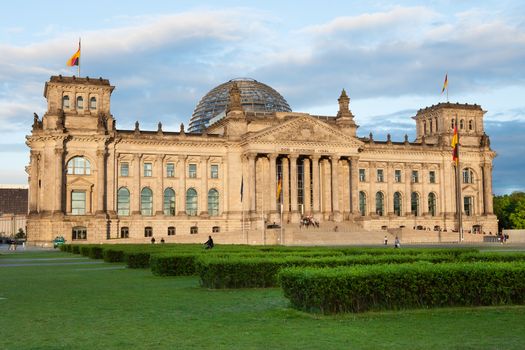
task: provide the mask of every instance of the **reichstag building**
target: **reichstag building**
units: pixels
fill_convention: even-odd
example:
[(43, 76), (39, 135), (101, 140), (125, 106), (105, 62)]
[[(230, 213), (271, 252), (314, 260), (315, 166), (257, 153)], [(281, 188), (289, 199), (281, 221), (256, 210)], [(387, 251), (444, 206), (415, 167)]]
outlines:
[[(203, 241), (203, 237), (241, 237), (248, 232), (257, 232), (271, 226), (293, 231), (305, 217), (326, 225), (337, 225), (342, 236), (346, 228), (359, 229), (365, 236), (367, 231), (404, 227), (421, 227), (431, 230), (453, 231), (457, 229), (456, 188), (460, 186), (463, 227), (470, 232), (497, 232), (497, 220), (493, 213), (492, 194), (492, 164), (495, 154), (484, 131), (484, 112), (479, 105), (443, 103), (420, 109), (415, 116), (416, 138), (412, 140), (377, 140), (371, 135), (358, 138), (356, 119), (350, 109), (350, 98), (344, 90), (334, 100), (340, 106), (336, 116), (321, 116), (292, 110), (284, 97), (270, 86), (251, 79), (235, 79), (215, 87), (198, 102), (187, 128), (182, 125), (175, 131), (163, 130), (161, 122), (156, 130), (142, 130), (138, 121), (133, 130), (118, 130), (110, 108), (114, 87), (105, 79), (52, 76), (43, 89), (48, 109), (41, 118), (35, 114), (31, 134), (26, 137), (30, 149), (28, 237), (35, 244), (43, 244), (63, 235), (69, 242), (148, 242), (152, 237)], [(456, 180), (450, 145), (456, 118), (461, 142), (459, 185)]]

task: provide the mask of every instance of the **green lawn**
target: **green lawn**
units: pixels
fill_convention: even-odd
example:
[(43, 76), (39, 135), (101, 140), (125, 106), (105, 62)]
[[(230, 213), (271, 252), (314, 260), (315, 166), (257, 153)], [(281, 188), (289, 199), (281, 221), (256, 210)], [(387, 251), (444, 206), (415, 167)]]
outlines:
[(123, 264), (78, 264), (95, 261), (83, 259), (56, 261), (72, 263), (67, 265), (51, 264), (49, 260), (41, 260), (43, 266), (7, 266), (7, 264), (36, 264), (38, 259), (55, 258), (79, 258), (79, 255), (53, 252), (28, 253), (0, 255), (0, 349), (7, 349), (441, 349), (523, 349), (525, 342), (525, 306), (504, 307), (419, 310), (326, 316), (308, 314), (290, 309), (280, 289), (208, 290), (200, 288), (196, 277), (180, 277), (170, 278), (153, 276), (150, 271), (125, 269)]

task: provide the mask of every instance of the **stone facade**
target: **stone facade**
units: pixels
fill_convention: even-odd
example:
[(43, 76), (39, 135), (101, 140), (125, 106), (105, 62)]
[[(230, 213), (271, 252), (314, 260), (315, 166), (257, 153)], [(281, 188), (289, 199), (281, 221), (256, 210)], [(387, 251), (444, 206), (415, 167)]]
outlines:
[[(294, 112), (261, 113), (244, 111), (240, 105), (238, 89), (232, 88), (226, 116), (200, 133), (186, 133), (183, 124), (178, 132), (164, 131), (160, 122), (157, 131), (143, 131), (137, 122), (134, 130), (117, 130), (110, 109), (110, 97), (114, 88), (108, 80), (54, 76), (45, 85), (44, 95), (49, 107), (41, 120), (36, 114), (31, 135), (26, 138), (30, 149), (28, 238), (34, 244), (45, 244), (58, 235), (82, 242), (143, 242), (155, 239), (185, 236), (192, 242), (195, 234), (233, 237), (264, 230), (262, 222), (281, 224), (281, 202), (283, 225), (289, 229), (297, 226), (302, 217), (310, 216), (322, 223), (337, 223), (341, 228), (350, 227), (364, 231), (385, 228), (416, 227), (451, 231), (457, 229), (454, 164), (451, 159), (452, 122), (458, 119), (461, 144), (460, 162), (464, 230), (497, 231), (497, 221), (492, 208), (492, 161), (495, 156), (483, 127), (483, 111), (480, 106), (443, 103), (419, 110), (416, 116), (417, 137), (414, 141), (394, 142), (388, 137), (386, 141), (376, 141), (372, 136), (361, 138), (356, 136), (357, 125), (349, 108), (350, 101), (344, 89), (339, 99), (339, 111), (334, 118)], [(283, 187), (278, 199), (277, 187)]]

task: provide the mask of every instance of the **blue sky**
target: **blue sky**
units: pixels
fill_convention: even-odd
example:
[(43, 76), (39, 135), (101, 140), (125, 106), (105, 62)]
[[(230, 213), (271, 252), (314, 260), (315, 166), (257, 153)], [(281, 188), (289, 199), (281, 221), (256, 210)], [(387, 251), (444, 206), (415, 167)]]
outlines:
[(406, 132), (412, 140), (416, 133), (412, 118), (418, 109), (446, 100), (440, 93), (445, 73), (449, 74), (449, 97), (451, 102), (478, 103), (485, 111), (485, 128), (498, 155), (494, 163), (494, 192), (500, 194), (525, 189), (525, 142), (525, 3), (520, 1), (352, 1), (107, 1), (92, 0), (77, 6), (69, 1), (30, 1), (1, 3), (0, 19), (0, 183), (27, 183), (25, 169), (29, 156), (24, 137), (30, 132), (34, 112), (43, 115), (45, 111), (44, 84), (51, 75), (74, 75), (77, 69), (65, 67), (65, 62), (76, 50), (78, 38), (82, 37), (81, 76), (106, 77), (116, 88), (112, 96), (112, 112), (119, 128), (132, 128), (136, 120), (141, 121), (141, 128), (154, 130), (160, 120), (165, 130), (177, 130), (181, 121), (187, 125), (193, 109), (203, 95), (213, 87), (233, 78), (250, 77), (274, 87), (286, 98), (293, 110), (315, 114), (335, 115), (340, 91), (345, 88), (351, 99), (350, 107), (360, 127), (357, 133), (362, 137), (373, 131), (375, 139), (385, 139), (390, 132), (395, 140), (401, 140)]

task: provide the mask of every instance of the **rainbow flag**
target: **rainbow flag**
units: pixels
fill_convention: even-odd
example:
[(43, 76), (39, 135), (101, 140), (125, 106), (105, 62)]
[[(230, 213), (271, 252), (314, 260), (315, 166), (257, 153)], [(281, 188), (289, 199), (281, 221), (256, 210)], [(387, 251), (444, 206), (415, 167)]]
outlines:
[(442, 92), (440, 93), (443, 93), (447, 88), (448, 90), (448, 72), (445, 77), (444, 83), (442, 88)]
[(454, 127), (454, 131), (451, 143), (453, 159), (457, 166), (459, 159), (458, 149), (459, 139), (457, 126), (457, 122)]
[(81, 49), (81, 44), (79, 39), (79, 45), (78, 49), (75, 54), (73, 54), (69, 60), (67, 62), (67, 66), (79, 66), (80, 57)]

